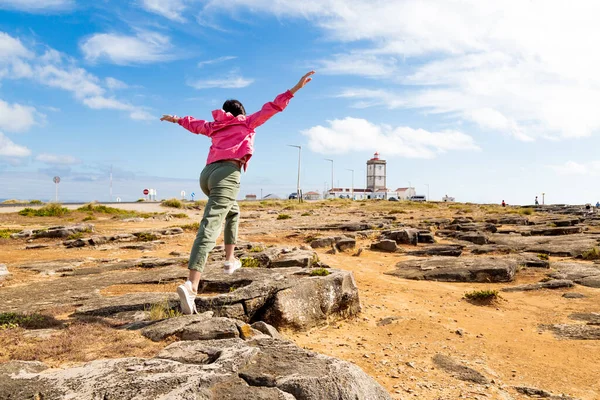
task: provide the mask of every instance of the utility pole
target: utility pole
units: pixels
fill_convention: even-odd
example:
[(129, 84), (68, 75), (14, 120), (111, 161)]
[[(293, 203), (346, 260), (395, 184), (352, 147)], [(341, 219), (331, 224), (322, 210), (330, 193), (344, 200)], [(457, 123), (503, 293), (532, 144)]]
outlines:
[(326, 161), (330, 161), (331, 163), (331, 189), (333, 192), (334, 184), (334, 160), (332, 159), (325, 159)]
[(352, 172), (352, 178), (351, 195), (352, 199), (354, 200), (354, 170), (352, 169), (347, 169), (347, 170)]
[(113, 192), (112, 183), (113, 177), (112, 173), (113, 171), (113, 167), (111, 163), (110, 174), (110, 202), (112, 202), (113, 198)]
[(297, 193), (298, 201), (302, 203), (302, 196), (300, 190), (300, 181), (301, 161), (301, 151), (302, 147), (299, 145), (289, 145), (287, 146), (298, 148), (299, 152), (298, 161), (298, 168), (297, 187)]
[(430, 199), (429, 197), (430, 191), (430, 186), (429, 184), (425, 184), (426, 187), (427, 185), (427, 201), (431, 200)]

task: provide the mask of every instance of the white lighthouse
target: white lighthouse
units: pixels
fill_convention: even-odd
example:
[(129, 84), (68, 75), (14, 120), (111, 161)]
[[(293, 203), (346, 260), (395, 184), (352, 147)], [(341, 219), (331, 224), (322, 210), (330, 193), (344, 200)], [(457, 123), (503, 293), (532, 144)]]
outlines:
[(371, 190), (372, 192), (383, 191), (387, 191), (386, 180), (386, 161), (381, 159), (380, 158), (380, 154), (376, 152), (373, 158), (367, 161), (367, 190)]

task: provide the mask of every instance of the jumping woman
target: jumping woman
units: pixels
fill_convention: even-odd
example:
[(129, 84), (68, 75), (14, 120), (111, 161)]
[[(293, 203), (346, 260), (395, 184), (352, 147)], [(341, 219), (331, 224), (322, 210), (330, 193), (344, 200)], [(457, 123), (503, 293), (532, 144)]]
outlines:
[(177, 288), (183, 314), (191, 314), (196, 312), (195, 299), (200, 281), (209, 253), (213, 249), (220, 234), (224, 221), (225, 225), (224, 233), (225, 253), (224, 272), (230, 274), (241, 267), (241, 261), (234, 257), (234, 252), (237, 236), (240, 210), (236, 200), (240, 188), (241, 168), (246, 171), (248, 163), (253, 154), (255, 129), (263, 124), (277, 113), (284, 110), (295, 93), (312, 80), (312, 75), (316, 72), (312, 71), (302, 77), (293, 88), (277, 96), (273, 102), (266, 103), (260, 111), (247, 116), (242, 104), (236, 100), (227, 100), (221, 109), (212, 112), (214, 121), (199, 120), (189, 116), (180, 118), (173, 115), (164, 115), (160, 120), (176, 123), (195, 134), (200, 134), (210, 137), (212, 142), (209, 152), (207, 163), (200, 176), (200, 188), (209, 197), (191, 252), (188, 265), (189, 272), (188, 280)]

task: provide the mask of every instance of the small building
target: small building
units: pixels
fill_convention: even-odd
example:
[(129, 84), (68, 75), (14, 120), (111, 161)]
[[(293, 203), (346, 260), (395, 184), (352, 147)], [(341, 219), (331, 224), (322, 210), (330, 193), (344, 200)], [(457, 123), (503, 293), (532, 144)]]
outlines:
[(248, 194), (245, 196), (245, 200), (249, 201), (253, 201), (257, 200), (257, 196), (254, 194)]
[(319, 193), (314, 191), (312, 191), (305, 193), (303, 196), (304, 200), (319, 200), (321, 196), (320, 195)]
[(443, 202), (454, 202), (455, 200), (455, 198), (453, 197), (451, 197), (447, 195), (445, 195), (442, 199)]
[(281, 200), (281, 197), (280, 197), (275, 194), (268, 194), (262, 198), (264, 199), (262, 200)]
[(406, 187), (404, 188), (397, 188), (395, 192), (396, 196), (395, 197), (399, 200), (407, 200), (416, 195), (416, 192), (414, 188), (410, 187)]
[(361, 200), (373, 198), (372, 194), (373, 194), (371, 190), (367, 189), (357, 188), (351, 189), (353, 188), (334, 188), (327, 191), (327, 198), (344, 198), (357, 200)]

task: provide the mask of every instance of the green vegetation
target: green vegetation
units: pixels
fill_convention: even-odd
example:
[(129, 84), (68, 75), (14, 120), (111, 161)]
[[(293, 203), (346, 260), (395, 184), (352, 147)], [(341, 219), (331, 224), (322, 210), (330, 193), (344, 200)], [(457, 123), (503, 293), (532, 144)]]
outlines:
[(29, 201), (29, 204), (34, 205), (40, 205), (45, 204), (42, 201), (38, 200), (34, 200), (36, 199)]
[(39, 314), (24, 314), (9, 312), (5, 313), (0, 313), (0, 329), (22, 328), (27, 329), (42, 329), (60, 325), (61, 323), (50, 316)]
[(138, 232), (133, 234), (138, 238), (139, 241), (147, 242), (157, 240), (161, 237), (151, 232)]
[(390, 215), (397, 214), (404, 214), (408, 213), (404, 210), (398, 209), (393, 209), (395, 210), (390, 210), (388, 214)]
[(149, 310), (149, 316), (150, 320), (155, 321), (182, 316), (182, 314), (177, 310), (172, 309), (169, 304), (168, 300), (165, 299), (163, 302), (151, 305)]
[(277, 218), (277, 220), (283, 220), (290, 219), (293, 218), (289, 215), (287, 214), (279, 214)]
[(328, 269), (324, 268), (317, 268), (310, 271), (310, 276), (326, 276), (330, 275), (330, 271)]
[(541, 253), (537, 255), (540, 260), (545, 260), (545, 261), (549, 260), (549, 255), (544, 253)]
[(161, 202), (161, 206), (165, 207), (178, 208), (178, 209), (185, 208), (183, 203), (180, 200), (173, 198), (172, 199), (164, 200)]
[(67, 240), (72, 240), (81, 239), (84, 235), (84, 233), (82, 232), (77, 232), (72, 234), (67, 237)]
[(307, 212), (301, 214), (302, 217), (311, 216), (311, 213)]
[(87, 212), (90, 216), (94, 213), (114, 215), (124, 219), (127, 218), (139, 217), (144, 218), (149, 218), (158, 213), (141, 213), (134, 211), (126, 210), (118, 208), (111, 207), (103, 205), (94, 205), (93, 203), (89, 203), (77, 209), (76, 211), (81, 212)]
[(140, 198), (135, 202), (145, 202), (145, 199), (144, 198)]
[(479, 302), (489, 302), (498, 298), (500, 293), (496, 290), (487, 289), (489, 290), (478, 290), (470, 292), (465, 293), (464, 297), (468, 300)]
[(8, 229), (0, 229), (0, 238), (2, 238), (9, 239), (12, 234), (20, 232), (20, 230)]
[(86, 217), (81, 221), (85, 222), (89, 221), (96, 220), (96, 217), (92, 216), (94, 215), (90, 215)]
[(593, 248), (588, 250), (584, 252), (583, 251), (582, 258), (585, 260), (600, 260), (600, 248), (596, 247)]
[(245, 258), (241, 258), (240, 260), (242, 264), (242, 268), (258, 268), (260, 267), (260, 263), (259, 260), (251, 257), (243, 257)]
[(534, 214), (534, 210), (530, 208), (520, 208), (518, 211), (519, 214), (524, 215), (532, 215)]
[(252, 247), (249, 251), (249, 252), (256, 253), (263, 252), (265, 249), (263, 247), (259, 246), (256, 246)]
[(10, 199), (3, 201), (2, 204), (18, 204), (27, 203), (27, 201), (25, 201), (14, 199)]
[(67, 215), (71, 211), (64, 207), (59, 203), (50, 203), (38, 209), (28, 208), (19, 211), (19, 215), (31, 217), (61, 217)]
[(199, 222), (195, 222), (191, 224), (179, 225), (178, 227), (182, 228), (185, 231), (197, 231), (199, 228)]
[(175, 214), (171, 214), (171, 216), (175, 218), (182, 219), (188, 218), (188, 215), (185, 213), (179, 213)]

